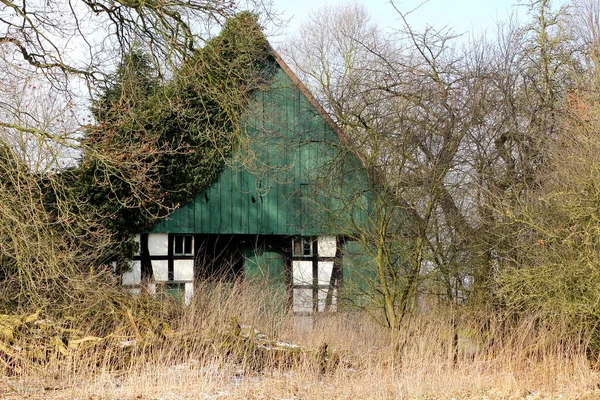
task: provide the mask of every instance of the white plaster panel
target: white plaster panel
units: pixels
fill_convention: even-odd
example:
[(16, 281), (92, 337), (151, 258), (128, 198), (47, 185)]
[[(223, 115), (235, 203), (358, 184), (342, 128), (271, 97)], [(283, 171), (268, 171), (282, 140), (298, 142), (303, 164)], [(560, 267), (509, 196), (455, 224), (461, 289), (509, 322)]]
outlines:
[(318, 285), (328, 285), (330, 284), (334, 263), (333, 261), (319, 261), (318, 264)]
[(155, 295), (157, 291), (156, 284), (154, 283), (149, 283), (148, 286), (148, 293), (152, 295)]
[(194, 286), (193, 282), (188, 282), (190, 283), (185, 283), (185, 290), (184, 299), (185, 305), (190, 305), (193, 297), (194, 291)]
[(140, 234), (136, 234), (134, 237), (135, 246), (134, 251), (134, 255), (139, 256), (140, 254)]
[(174, 266), (173, 264), (174, 272), (174, 281), (193, 281), (194, 277), (194, 260), (190, 259), (191, 260), (174, 260)]
[(141, 280), (141, 261), (130, 261), (130, 270), (122, 274), (122, 285), (136, 285), (140, 284)]
[(312, 289), (293, 289), (293, 311), (296, 312), (308, 313), (312, 312), (313, 306), (313, 293)]
[(337, 290), (330, 288), (328, 289), (320, 289), (318, 292), (318, 312), (323, 312), (327, 310), (325, 310), (327, 295), (330, 290), (333, 290), (331, 304), (327, 311), (333, 312), (337, 310)]
[(293, 279), (293, 285), (312, 285), (313, 283), (312, 265), (312, 261), (300, 261), (295, 260), (292, 261)]
[(329, 310), (333, 311), (337, 311), (337, 297), (338, 293), (337, 289), (333, 289), (333, 293), (331, 309)]
[(166, 260), (152, 260), (152, 266), (154, 278), (155, 281), (159, 282), (168, 281), (168, 261)]
[(336, 257), (336, 236), (320, 236), (317, 241), (318, 247), (318, 253), (319, 257)]
[(164, 256), (168, 255), (168, 234), (158, 233), (152, 233), (148, 235), (148, 248), (150, 256)]

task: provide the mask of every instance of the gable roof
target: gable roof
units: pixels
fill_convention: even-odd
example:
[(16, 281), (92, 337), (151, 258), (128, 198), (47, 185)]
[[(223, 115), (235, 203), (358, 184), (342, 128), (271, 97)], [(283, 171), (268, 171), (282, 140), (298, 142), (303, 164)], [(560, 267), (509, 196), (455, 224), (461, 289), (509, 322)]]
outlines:
[[(350, 140), (348, 137), (335, 121), (330, 116), (310, 91), (287, 64), (275, 49), (267, 42), (268, 49), (278, 64), (297, 87), (305, 96), (307, 99), (320, 114), (331, 128), (346, 146), (350, 146)], [(365, 164), (364, 156), (355, 150), (353, 152), (356, 157), (357, 157)]]
[(324, 227), (316, 229), (313, 219), (318, 219), (308, 200), (312, 194), (308, 191), (317, 184), (316, 174), (324, 174), (326, 163), (331, 161), (336, 151), (335, 144), (341, 142), (347, 144), (347, 138), (339, 127), (274, 49), (269, 44), (269, 49), (280, 70), (268, 88), (257, 93), (258, 112), (263, 116), (275, 109), (275, 122), (267, 118), (268, 128), (276, 131), (274, 137), (261, 144), (265, 147), (271, 147), (276, 150), (264, 149), (259, 151), (265, 163), (277, 167), (290, 168), (289, 180), (285, 182), (267, 174), (259, 176), (243, 168), (227, 167), (219, 179), (190, 203), (183, 206), (168, 217), (158, 223), (152, 232), (223, 234), (247, 234), (304, 235), (335, 234)]
[(310, 91), (281, 57), (277, 51), (267, 42), (268, 49), (278, 64), (296, 86), (304, 95), (311, 104), (316, 109), (331, 128), (340, 138), (345, 144), (348, 144), (347, 140), (348, 140), (343, 131), (325, 110), (322, 106), (316, 99)]

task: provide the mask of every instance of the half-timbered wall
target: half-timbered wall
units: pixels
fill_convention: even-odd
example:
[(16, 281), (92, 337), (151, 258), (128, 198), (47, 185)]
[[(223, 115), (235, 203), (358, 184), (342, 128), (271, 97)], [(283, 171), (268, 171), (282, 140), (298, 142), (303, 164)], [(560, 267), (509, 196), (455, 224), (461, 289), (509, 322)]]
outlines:
[[(244, 277), (252, 279), (268, 280), (273, 283), (282, 282), (289, 289), (291, 305), (295, 314), (310, 315), (316, 312), (337, 311), (337, 289), (341, 283), (342, 276), (340, 258), (340, 247), (336, 236), (321, 236), (319, 237), (290, 237), (278, 239), (290, 244), (279, 247), (278, 251), (253, 251), (248, 247), (240, 253), (244, 258)], [(201, 272), (194, 270), (201, 265), (196, 261), (199, 247), (197, 241), (200, 235), (183, 235), (150, 233), (135, 236), (140, 248), (131, 263), (131, 270), (123, 274), (122, 284), (138, 290), (142, 284), (148, 285), (146, 289), (153, 294), (161, 292), (179, 295), (188, 303), (192, 300), (195, 277)], [(185, 241), (191, 241), (190, 251), (185, 250)], [(291, 263), (291, 273), (285, 270)], [(272, 255), (280, 253), (279, 257)], [(260, 254), (268, 256), (257, 257)], [(285, 260), (292, 260), (287, 264)]]
[(293, 309), (295, 313), (308, 315), (316, 312), (337, 311), (337, 295), (336, 290), (341, 283), (341, 267), (336, 236), (321, 236), (316, 238), (298, 237), (293, 240), (292, 265), (292, 273)]
[[(275, 53), (272, 61), (277, 71), (269, 88), (258, 92), (244, 119), (244, 126), (248, 139), (217, 180), (205, 191), (158, 223), (151, 232), (138, 235), (140, 250), (132, 262), (132, 270), (123, 275), (123, 284), (134, 286), (151, 281), (150, 291), (181, 285), (185, 288), (185, 300), (192, 297), (194, 279), (207, 279), (219, 269), (202, 267), (200, 242), (223, 247), (226, 253), (243, 258), (243, 268), (237, 268), (232, 277), (268, 277), (279, 285), (283, 279), (289, 304), (296, 313), (306, 316), (337, 309), (337, 290), (342, 280), (342, 243), (345, 231), (340, 225), (341, 218), (333, 223), (322, 210), (328, 210), (332, 215), (350, 212), (351, 204), (364, 194), (364, 167), (352, 152), (340, 157), (341, 131)], [(186, 236), (193, 240), (193, 252), (181, 251), (185, 245)], [(323, 187), (327, 193), (317, 194)]]
[(136, 235), (135, 239), (138, 244), (138, 248), (131, 262), (131, 269), (122, 275), (122, 284), (136, 288), (143, 284), (149, 284), (148, 289), (152, 294), (158, 291), (174, 294), (181, 294), (185, 302), (189, 304), (193, 295), (195, 243), (193, 235), (184, 235), (151, 233)]

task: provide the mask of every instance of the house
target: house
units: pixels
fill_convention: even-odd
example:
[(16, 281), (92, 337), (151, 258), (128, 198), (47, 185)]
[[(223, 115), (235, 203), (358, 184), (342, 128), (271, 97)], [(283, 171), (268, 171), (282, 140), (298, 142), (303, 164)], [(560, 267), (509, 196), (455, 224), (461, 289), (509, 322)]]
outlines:
[(140, 250), (135, 256), (131, 270), (123, 275), (123, 284), (134, 288), (150, 279), (152, 291), (159, 285), (163, 290), (181, 293), (188, 302), (193, 294), (195, 279), (226, 279), (243, 278), (267, 280), (286, 295), (295, 313), (307, 315), (336, 309), (338, 289), (343, 281), (342, 263), (345, 234), (337, 216), (355, 212), (347, 208), (365, 197), (360, 187), (365, 175), (361, 162), (352, 152), (343, 151), (345, 138), (340, 129), (274, 50), (271, 61), (275, 69), (274, 77), (267, 89), (258, 92), (246, 118), (246, 129), (251, 140), (240, 152), (241, 156), (231, 161), (218, 180), (191, 202), (182, 206), (167, 218), (159, 222), (151, 231), (137, 235)]

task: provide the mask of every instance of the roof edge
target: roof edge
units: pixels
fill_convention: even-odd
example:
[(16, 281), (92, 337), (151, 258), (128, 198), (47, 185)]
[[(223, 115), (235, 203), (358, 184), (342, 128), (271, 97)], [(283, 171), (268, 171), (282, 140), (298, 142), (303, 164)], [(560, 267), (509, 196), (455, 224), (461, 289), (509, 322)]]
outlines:
[(297, 76), (267, 40), (268, 49), (278, 64), (284, 71), (292, 81), (305, 96), (308, 100), (317, 110), (327, 123), (341, 139), (345, 145), (349, 146), (350, 142), (348, 138), (339, 126), (331, 117), (313, 95), (310, 91)]

